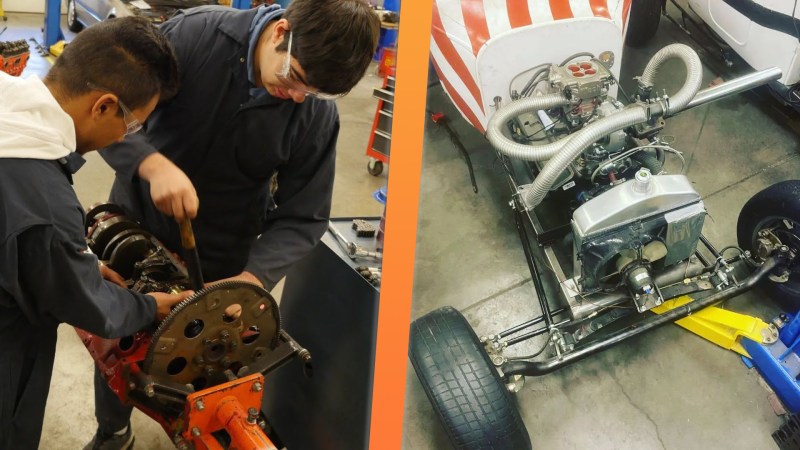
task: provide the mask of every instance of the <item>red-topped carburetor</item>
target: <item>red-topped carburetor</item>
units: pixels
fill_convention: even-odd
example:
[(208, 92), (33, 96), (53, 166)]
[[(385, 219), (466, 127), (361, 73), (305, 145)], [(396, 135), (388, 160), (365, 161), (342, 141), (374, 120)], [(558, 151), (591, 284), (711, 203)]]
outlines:
[(566, 119), (570, 125), (576, 126), (590, 118), (596, 110), (606, 99), (610, 89), (614, 82), (614, 78), (610, 71), (596, 59), (587, 59), (563, 65), (551, 65), (549, 75), (549, 80), (553, 91), (564, 93), (572, 102), (563, 108)]
[(179, 449), (276, 449), (264, 431), (269, 429), (266, 420), (261, 414), (261, 396), (265, 375), (296, 356), (310, 365), (310, 354), (281, 329), (277, 303), (268, 292), (256, 285), (240, 282), (223, 282), (204, 287), (187, 265), (115, 204), (99, 204), (87, 211), (87, 244), (102, 262), (122, 276), (129, 288), (140, 293), (161, 292), (178, 293), (194, 287), (195, 293), (174, 307), (166, 318), (149, 329), (118, 339), (104, 339), (82, 330), (76, 330), (109, 386), (122, 402), (136, 407), (160, 423)]

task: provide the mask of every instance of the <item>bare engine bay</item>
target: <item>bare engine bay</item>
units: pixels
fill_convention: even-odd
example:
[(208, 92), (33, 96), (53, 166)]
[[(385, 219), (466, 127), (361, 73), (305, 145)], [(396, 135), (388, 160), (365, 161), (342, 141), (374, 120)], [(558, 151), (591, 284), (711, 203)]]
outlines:
[[(701, 198), (683, 172), (685, 164), (680, 152), (661, 136), (667, 116), (732, 93), (729, 85), (699, 93), (703, 72), (698, 56), (688, 47), (675, 43), (659, 51), (650, 61), (638, 81), (638, 91), (624, 104), (609, 94), (618, 83), (610, 69), (614, 55), (575, 54), (560, 64), (542, 64), (518, 75), (508, 89), (513, 102), (500, 106), (489, 122), (487, 135), (505, 166), (513, 193), (512, 206), (525, 217), (535, 236), (530, 249), (525, 248), (533, 274), (544, 271), (553, 274), (561, 304), (570, 318), (552, 326), (546, 300), (539, 299), (556, 354), (570, 352), (580, 340), (620, 317), (619, 304), (629, 311), (643, 313), (675, 297), (701, 291), (719, 291), (738, 285), (732, 262), (751, 259), (749, 253), (741, 250), (732, 260), (721, 256), (730, 246), (718, 253), (701, 233), (707, 213)], [(679, 59), (687, 68), (687, 78), (678, 92), (671, 97), (653, 89), (657, 68), (667, 59)], [(777, 69), (758, 72), (738, 82), (739, 88), (781, 75)], [(507, 344), (498, 335), (485, 338), (489, 352), (498, 355)], [(681, 173), (666, 173), (666, 157), (673, 157), (681, 163)], [(718, 257), (706, 258), (698, 251), (701, 243)], [(507, 361), (501, 355), (496, 361)]]
[(169, 315), (151, 329), (118, 339), (104, 339), (81, 330), (76, 330), (110, 387), (123, 403), (135, 406), (159, 422), (178, 448), (224, 448), (255, 442), (265, 445), (257, 448), (275, 448), (266, 445), (265, 431), (270, 431), (268, 423), (261, 413), (261, 392), (264, 376), (294, 358), (301, 358), (310, 374), (310, 354), (281, 329), (280, 313), (275, 299), (263, 288), (244, 282), (224, 282), (205, 287), (195, 285), (186, 264), (114, 204), (99, 204), (87, 211), (87, 242), (92, 252), (126, 280), (129, 288), (140, 293), (159, 292), (176, 293), (193, 288), (195, 293), (174, 307)]

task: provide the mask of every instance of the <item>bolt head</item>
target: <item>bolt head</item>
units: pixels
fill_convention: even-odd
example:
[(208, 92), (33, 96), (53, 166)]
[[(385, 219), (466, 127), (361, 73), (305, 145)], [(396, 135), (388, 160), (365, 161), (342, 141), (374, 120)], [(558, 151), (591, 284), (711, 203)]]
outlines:
[(262, 384), (259, 382), (255, 382), (252, 386), (252, 390), (255, 392), (260, 392), (263, 388)]
[(197, 437), (201, 436), (201, 432), (199, 428), (197, 427), (193, 427), (191, 431), (192, 436)]
[(201, 400), (203, 399), (199, 399), (195, 401), (195, 408), (199, 411), (201, 411), (205, 409), (205, 406), (203, 401)]

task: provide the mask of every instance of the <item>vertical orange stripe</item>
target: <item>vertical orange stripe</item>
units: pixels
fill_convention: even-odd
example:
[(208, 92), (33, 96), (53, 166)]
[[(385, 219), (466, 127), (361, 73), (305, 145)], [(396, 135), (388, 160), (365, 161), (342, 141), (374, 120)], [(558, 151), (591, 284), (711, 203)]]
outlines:
[(607, 4), (607, 0), (590, 0), (590, 5), (592, 10), (595, 17), (605, 17), (611, 19), (610, 13), (608, 11)]
[(478, 52), (483, 45), (490, 37), (485, 15), (483, 0), (462, 0), (461, 5), (464, 21), (473, 49), (473, 53), (477, 56)]
[(574, 18), (573, 13), (569, 4), (569, 0), (549, 0), (551, 10), (554, 20), (559, 20), (563, 19)]
[(391, 171), (388, 181), (388, 196), (382, 282), (379, 309), (369, 441), (369, 448), (377, 450), (401, 450), (403, 411), (407, 364), (409, 326), (410, 320), (418, 206), (428, 63), (430, 43), (432, 0), (416, 0), (403, 3), (399, 17), (404, 26), (399, 33), (397, 58), (396, 83), (392, 136)]
[[(452, 42), (445, 32), (438, 8), (434, 6), (433, 11), (431, 32), (434, 40), (445, 58), (472, 95), (476, 102), (481, 108), (483, 112), (483, 105), (481, 98), (480, 91), (474, 79), (460, 56), (456, 50)], [(430, 41), (426, 47), (430, 49)]]
[(532, 20), (528, 6), (527, 0), (506, 0), (508, 15), (511, 27), (514, 28), (520, 27), (532, 24)]
[(471, 109), (466, 104), (463, 99), (453, 87), (447, 78), (443, 76), (441, 70), (435, 60), (431, 60), (439, 78), (444, 85), (447, 91), (450, 95), (457, 108), (465, 115), (468, 120), (476, 129), (482, 133), (485, 131), (480, 122)]
[(629, 13), (632, 2), (632, 0), (625, 0), (625, 2), (623, 8), (623, 13), (622, 17), (623, 21), (623, 30), (626, 30)]

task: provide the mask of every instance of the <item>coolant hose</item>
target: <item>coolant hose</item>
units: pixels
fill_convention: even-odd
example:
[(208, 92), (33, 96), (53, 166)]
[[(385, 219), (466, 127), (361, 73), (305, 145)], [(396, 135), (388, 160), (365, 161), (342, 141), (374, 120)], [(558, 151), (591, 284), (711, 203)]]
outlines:
[(663, 164), (657, 157), (652, 155), (645, 152), (640, 152), (631, 156), (632, 159), (641, 163), (643, 167), (649, 169), (652, 174), (659, 174), (663, 168)]
[(641, 82), (652, 87), (658, 68), (666, 61), (672, 59), (677, 59), (681, 60), (686, 68), (687, 74), (686, 80), (678, 92), (671, 97), (667, 103), (666, 115), (671, 115), (676, 113), (683, 109), (694, 97), (700, 88), (702, 81), (702, 64), (696, 52), (686, 45), (682, 44), (672, 44), (663, 48), (654, 55), (648, 63), (641, 77)]
[(517, 143), (505, 137), (502, 133), (502, 129), (508, 121), (525, 112), (545, 110), (560, 106), (568, 105), (570, 101), (561, 94), (550, 94), (541, 96), (529, 97), (515, 101), (500, 109), (493, 115), (488, 124), (486, 137), (495, 148), (502, 153), (512, 158), (533, 161), (540, 161), (549, 159), (558, 152), (566, 141), (566, 137), (552, 143), (540, 145), (530, 145)]

